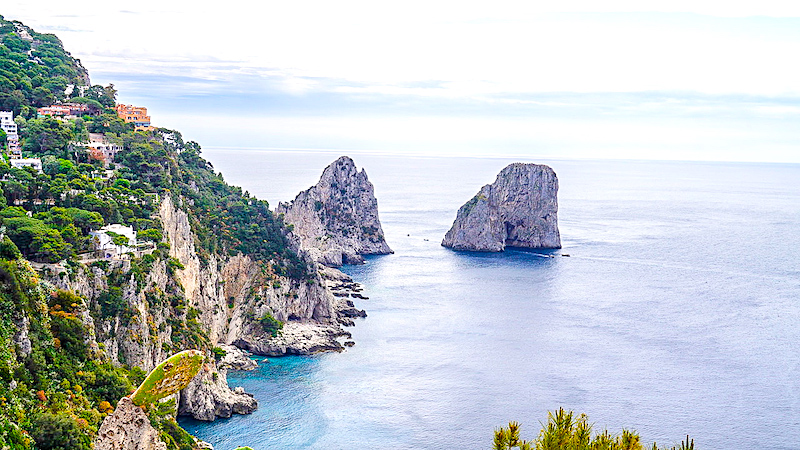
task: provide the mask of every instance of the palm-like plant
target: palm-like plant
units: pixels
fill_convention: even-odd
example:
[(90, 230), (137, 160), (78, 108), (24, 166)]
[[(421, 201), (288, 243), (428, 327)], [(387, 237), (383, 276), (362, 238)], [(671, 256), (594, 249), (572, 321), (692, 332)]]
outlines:
[[(576, 417), (573, 411), (568, 411), (560, 408), (555, 412), (548, 412), (548, 422), (543, 425), (538, 437), (534, 442), (521, 440), (520, 435), (520, 424), (516, 422), (510, 422), (507, 428), (496, 429), (494, 433), (493, 450), (511, 450), (515, 448), (524, 450), (643, 450), (640, 437), (636, 432), (624, 429), (620, 435), (612, 435), (606, 430), (592, 437), (592, 427), (586, 415), (582, 414)], [(687, 436), (686, 441), (677, 446), (659, 448), (654, 442), (652, 450), (694, 450), (694, 442)]]

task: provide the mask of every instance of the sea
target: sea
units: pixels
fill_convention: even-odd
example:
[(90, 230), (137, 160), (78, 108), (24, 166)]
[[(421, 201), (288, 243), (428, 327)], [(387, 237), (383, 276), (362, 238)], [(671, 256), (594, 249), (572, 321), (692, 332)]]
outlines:
[[(595, 431), (636, 430), (645, 444), (674, 445), (690, 436), (697, 449), (800, 449), (800, 165), (742, 163), (446, 157), (414, 157), (386, 154), (350, 154), (374, 185), (384, 232), (394, 255), (367, 257), (367, 264), (342, 269), (362, 285), (367, 299), (355, 303), (369, 314), (350, 329), (356, 345), (341, 353), (259, 359), (258, 371), (229, 373), (228, 382), (253, 394), (260, 404), (256, 413), (209, 422), (180, 419), (185, 429), (221, 450), (247, 445), (255, 449), (491, 449), (493, 431), (511, 421), (520, 422), (524, 439), (535, 439), (551, 411), (562, 408), (587, 415)], [(532, 162), (551, 165), (560, 180), (558, 219), (563, 248), (556, 251), (457, 252), (439, 245), (460, 207), (511, 162)], [(341, 154), (333, 152), (210, 149), (203, 153), (228, 180), (275, 206), (316, 183), (323, 169)]]

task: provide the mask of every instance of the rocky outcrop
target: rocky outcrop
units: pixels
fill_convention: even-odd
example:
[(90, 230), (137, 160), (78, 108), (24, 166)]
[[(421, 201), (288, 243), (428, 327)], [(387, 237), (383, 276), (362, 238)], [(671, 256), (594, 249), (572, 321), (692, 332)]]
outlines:
[(225, 351), (225, 356), (219, 361), (218, 366), (220, 369), (241, 370), (248, 371), (258, 369), (258, 363), (249, 357), (250, 353), (232, 345), (222, 344), (218, 346)]
[(300, 193), (291, 203), (280, 203), (275, 212), (284, 215), (284, 221), (293, 226), (293, 234), (300, 242), (300, 246), (315, 260), (328, 266), (338, 267), (344, 264), (356, 264), (363, 263), (362, 255), (372, 255), (393, 253), (384, 239), (384, 235), (378, 216), (377, 201), (374, 195), (374, 189), (364, 169), (359, 172), (351, 158), (342, 156), (324, 169), (322, 176), (316, 185)]
[(115, 411), (103, 420), (94, 443), (94, 450), (167, 450), (166, 444), (160, 440), (159, 433), (151, 424), (143, 409), (134, 405), (130, 398), (124, 397), (118, 403)]
[(328, 351), (342, 351), (344, 348), (337, 338), (342, 337), (351, 337), (349, 333), (340, 328), (311, 323), (293, 322), (287, 322), (276, 337), (266, 336), (246, 336), (234, 341), (235, 345), (260, 355), (271, 356), (296, 355), (305, 355)]
[(245, 393), (241, 387), (230, 389), (227, 383), (227, 372), (225, 368), (217, 367), (204, 367), (185, 389), (179, 393), (178, 411), (179, 415), (190, 415), (198, 420), (212, 421), (219, 417), (227, 418), (234, 414), (249, 414), (256, 410), (258, 404), (256, 400), (251, 394)]
[(305, 355), (328, 351), (343, 351), (342, 339), (351, 337), (350, 333), (340, 327), (355, 325), (354, 318), (366, 317), (366, 312), (355, 307), (354, 302), (349, 298), (369, 299), (361, 294), (363, 289), (360, 284), (353, 281), (351, 277), (334, 268), (318, 265), (318, 272), (328, 295), (331, 295), (331, 307), (335, 314), (337, 323), (335, 325), (305, 320), (295, 320), (286, 322), (277, 336), (272, 336), (256, 330), (234, 341), (234, 345), (259, 355), (270, 356), (295, 355)]
[(561, 248), (560, 238), (557, 221), (557, 200), (558, 182), (555, 172), (549, 167), (545, 165), (515, 163), (508, 166), (499, 173), (494, 183), (483, 187), (473, 198), (459, 209), (455, 222), (442, 241), (443, 246), (459, 250), (497, 252), (502, 251), (507, 247), (536, 248)]

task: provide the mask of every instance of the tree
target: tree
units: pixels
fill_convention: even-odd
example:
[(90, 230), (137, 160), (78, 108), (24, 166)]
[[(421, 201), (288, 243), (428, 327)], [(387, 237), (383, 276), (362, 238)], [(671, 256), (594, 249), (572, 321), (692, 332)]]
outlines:
[(66, 413), (60, 413), (54, 414), (47, 411), (36, 416), (33, 420), (33, 426), (31, 430), (31, 435), (35, 440), (38, 448), (45, 450), (89, 450), (91, 447), (91, 442), (88, 435), (81, 431), (75, 418)]
[(24, 131), (26, 136), (23, 148), (28, 152), (57, 155), (62, 155), (66, 156), (65, 152), (68, 144), (73, 138), (73, 133), (70, 126), (52, 118), (46, 118), (28, 120)]

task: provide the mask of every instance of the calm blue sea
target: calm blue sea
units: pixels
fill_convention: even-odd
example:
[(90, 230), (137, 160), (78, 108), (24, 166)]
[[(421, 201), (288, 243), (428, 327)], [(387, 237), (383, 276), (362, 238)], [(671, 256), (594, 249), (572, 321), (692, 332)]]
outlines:
[[(256, 449), (490, 449), (493, 429), (513, 419), (522, 423), (524, 438), (534, 439), (549, 410), (563, 407), (588, 414), (596, 429), (636, 429), (646, 443), (673, 444), (690, 434), (699, 449), (800, 449), (800, 169), (799, 165), (569, 160), (535, 160), (552, 166), (560, 179), (559, 223), (566, 257), (548, 258), (533, 252), (510, 251), (500, 254), (457, 253), (439, 246), (458, 209), (513, 159), (413, 158), (380, 155), (350, 154), (374, 184), (386, 238), (396, 254), (368, 259), (368, 264), (344, 269), (363, 285), (370, 299), (356, 303), (370, 315), (351, 329), (356, 346), (341, 354), (270, 359), (256, 372), (230, 373), (229, 382), (255, 394), (260, 406), (254, 414), (208, 423), (182, 420), (189, 431), (223, 450), (246, 444)], [(275, 205), (317, 182), (321, 170), (339, 154), (216, 150), (204, 153), (228, 179)]]

